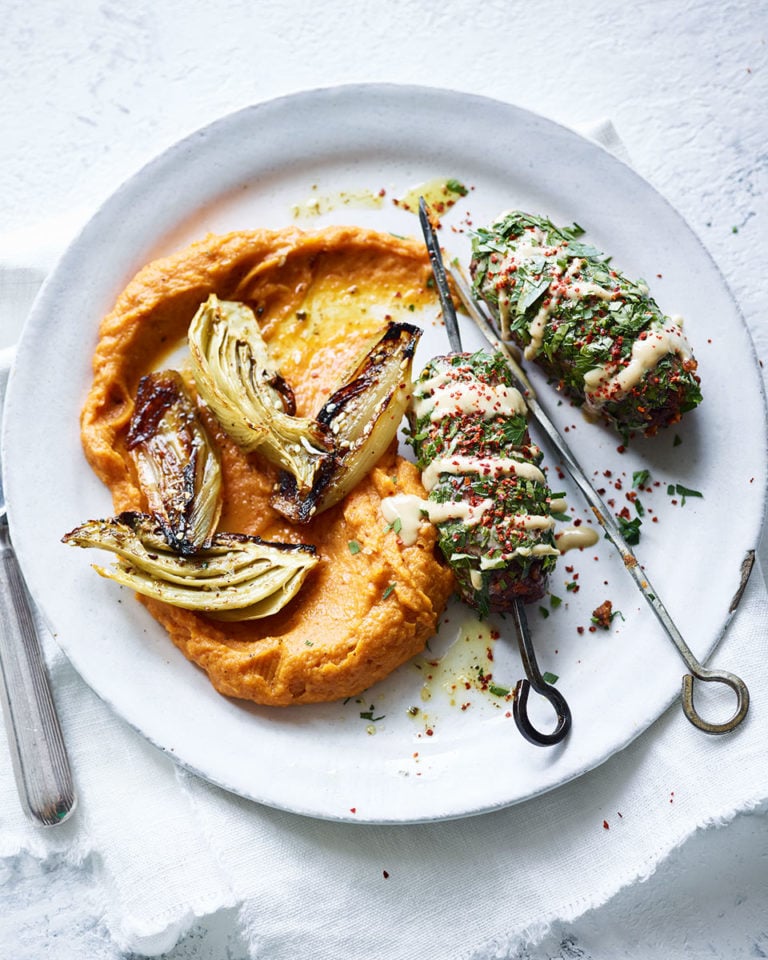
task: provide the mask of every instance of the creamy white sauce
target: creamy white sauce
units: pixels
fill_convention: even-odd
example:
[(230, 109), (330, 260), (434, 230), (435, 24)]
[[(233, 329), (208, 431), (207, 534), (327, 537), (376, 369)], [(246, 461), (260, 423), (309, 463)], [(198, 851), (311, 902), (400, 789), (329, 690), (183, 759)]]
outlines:
[(531, 340), (524, 350), (524, 358), (527, 360), (534, 360), (542, 348), (544, 333), (551, 313), (559, 301), (556, 296), (552, 296), (546, 304), (542, 304), (529, 327), (529, 333)]
[(503, 476), (515, 475), (541, 484), (545, 484), (545, 477), (542, 471), (532, 463), (508, 458), (486, 458), (459, 455), (451, 457), (435, 458), (422, 473), (422, 482), (427, 490), (431, 490), (436, 484), (440, 475), (444, 473), (458, 475), (475, 473), (482, 476), (495, 478)]
[(431, 421), (435, 422), (451, 415), (465, 415), (476, 413), (487, 419), (497, 415), (523, 414), (526, 410), (525, 403), (518, 389), (501, 384), (489, 385), (478, 380), (462, 381), (453, 379), (447, 374), (441, 374), (417, 384), (421, 395), (415, 397), (413, 403), (414, 414), (419, 418), (429, 415)]
[(474, 505), (464, 501), (448, 501), (441, 503), (437, 503), (430, 501), (425, 501), (429, 520), (434, 523), (457, 519), (461, 520), (468, 526), (473, 526), (479, 523), (484, 513), (493, 506), (493, 499), (484, 499)]
[(480, 571), (485, 571), (505, 568), (510, 560), (519, 557), (559, 556), (560, 552), (557, 548), (549, 544), (540, 543), (530, 547), (518, 547), (500, 557), (495, 557), (483, 556), (479, 557), (479, 567)]
[[(400, 520), (399, 539), (407, 546), (416, 544), (420, 526), (426, 522), (438, 523), (453, 519), (459, 519), (469, 527), (478, 523), (487, 509), (493, 505), (493, 500), (487, 499), (474, 506), (464, 501), (435, 503), (411, 494), (397, 494), (382, 500), (381, 506), (382, 514), (387, 522), (391, 524), (396, 520)], [(504, 565), (508, 559), (517, 556), (540, 556), (557, 555), (562, 551), (548, 544), (538, 544), (530, 548), (517, 548), (502, 561), (497, 558), (479, 557), (480, 570), (493, 569)], [(551, 529), (555, 523), (551, 517), (536, 515), (521, 515), (514, 518), (514, 526), (529, 529)], [(477, 589), (482, 585), (479, 572), (471, 571), (470, 576), (473, 587)]]
[(523, 529), (552, 529), (555, 523), (554, 519), (550, 516), (525, 514), (518, 514), (513, 517), (513, 526)]
[(396, 520), (400, 520), (400, 529), (398, 535), (404, 544), (410, 546), (417, 542), (419, 527), (426, 522), (437, 523), (453, 519), (461, 520), (468, 526), (476, 525), (485, 513), (493, 504), (492, 499), (486, 499), (475, 505), (463, 501), (436, 503), (411, 494), (397, 494), (382, 500), (381, 505), (382, 514), (387, 522), (391, 524)]
[(419, 527), (429, 519), (422, 514), (428, 502), (414, 495), (406, 494), (399, 494), (385, 498), (381, 502), (381, 512), (389, 525), (399, 520), (401, 525), (398, 535), (404, 544), (409, 546), (414, 544), (417, 540)]
[(690, 359), (691, 354), (690, 347), (680, 325), (668, 317), (664, 326), (657, 325), (651, 328), (645, 338), (634, 341), (628, 364), (617, 370), (616, 364), (606, 364), (589, 371), (584, 378), (584, 382), (587, 406), (595, 410), (607, 402), (621, 399), (640, 382), (646, 373), (652, 371), (665, 356), (676, 354), (684, 360)]
[(506, 273), (523, 261), (542, 257), (547, 258), (555, 255), (560, 248), (556, 246), (544, 246), (543, 244), (535, 242), (529, 243), (518, 243), (515, 248), (509, 251), (501, 262), (499, 273)]
[(530, 548), (522, 547), (518, 547), (512, 552), (511, 556), (522, 556), (526, 557), (531, 556), (560, 556), (559, 549), (548, 544), (539, 543)]
[(615, 298), (614, 292), (590, 281), (577, 281), (569, 286), (564, 290), (562, 295), (567, 299), (576, 300), (589, 296), (608, 301)]
[(557, 552), (562, 554), (572, 549), (578, 549), (593, 546), (598, 542), (599, 536), (597, 532), (594, 528), (586, 526), (575, 527), (567, 528), (555, 535), (555, 539), (557, 546)]
[[(498, 272), (499, 276), (513, 272), (517, 264), (525, 260), (539, 257), (554, 258), (562, 247), (558, 246), (544, 247), (543, 242), (546, 236), (540, 228), (536, 227), (525, 231), (524, 235), (517, 244), (515, 248), (508, 253), (502, 261)], [(509, 310), (510, 306), (509, 291), (503, 287), (499, 292), (498, 304), (500, 328), (502, 340), (510, 340)]]
[(524, 358), (532, 361), (539, 353), (543, 344), (544, 334), (551, 315), (559, 303), (563, 296), (569, 296), (569, 288), (568, 283), (581, 268), (583, 261), (579, 258), (575, 258), (563, 275), (560, 271), (555, 272), (543, 304), (529, 326), (529, 333), (531, 340), (524, 350)]
[(615, 364), (606, 364), (595, 367), (585, 373), (583, 382), (586, 395), (589, 403), (590, 394), (596, 393), (601, 387), (605, 383), (610, 379), (615, 369)]
[(504, 341), (509, 341), (511, 334), (511, 330), (509, 322), (509, 316), (510, 298), (506, 289), (503, 289), (499, 292), (498, 299), (499, 320), (501, 339)]

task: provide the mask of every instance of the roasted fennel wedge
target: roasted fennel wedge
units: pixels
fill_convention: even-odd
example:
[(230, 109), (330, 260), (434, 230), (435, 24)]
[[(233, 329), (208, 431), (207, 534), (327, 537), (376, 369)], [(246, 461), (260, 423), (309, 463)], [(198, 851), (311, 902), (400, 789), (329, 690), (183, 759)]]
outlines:
[(212, 293), (193, 317), (188, 332), (188, 341), (194, 378), (199, 393), (229, 436), (246, 452), (258, 450), (270, 461), (294, 476), (299, 490), (303, 493), (311, 489), (317, 476), (328, 470), (332, 447), (327, 431), (314, 420), (294, 416), (293, 394), (273, 367), (254, 312), (241, 302), (221, 301)]
[(149, 511), (155, 516), (170, 547), (182, 554), (193, 554), (207, 543), (215, 530), (221, 511), (221, 468), (218, 453), (214, 447), (178, 372), (168, 370), (146, 375), (139, 383), (135, 407), (126, 441), (127, 448), (136, 466), (140, 486), (146, 498)]
[(64, 543), (87, 548), (94, 547), (114, 553), (118, 559), (109, 569), (94, 565), (96, 572), (145, 596), (218, 619), (231, 621), (257, 619), (277, 613), (297, 594), (307, 575), (319, 563), (314, 547), (301, 544), (274, 543), (243, 534), (217, 533), (207, 545), (192, 556), (183, 556), (169, 548), (162, 529), (153, 516), (134, 512), (125, 512), (112, 519), (88, 521), (62, 537)]
[(198, 391), (231, 438), (245, 451), (257, 451), (282, 470), (279, 487), (272, 506), (293, 522), (305, 522), (340, 501), (376, 463), (395, 437), (411, 397), (411, 374), (413, 355), (422, 331), (409, 324), (390, 322), (362, 359), (327, 400), (315, 418), (296, 417), (291, 389), (273, 367), (253, 311), (242, 303), (221, 301), (213, 294), (201, 306), (190, 324), (188, 337), (194, 377)]
[(292, 475), (285, 473), (281, 475), (279, 491), (273, 499), (273, 506), (290, 520), (304, 522), (342, 500), (377, 462), (396, 436), (400, 424), (408, 408), (412, 394), (412, 361), (421, 331), (411, 324), (391, 323), (345, 381), (322, 406), (317, 417), (318, 422), (327, 429), (334, 442), (332, 469), (319, 474), (311, 490), (303, 495)]

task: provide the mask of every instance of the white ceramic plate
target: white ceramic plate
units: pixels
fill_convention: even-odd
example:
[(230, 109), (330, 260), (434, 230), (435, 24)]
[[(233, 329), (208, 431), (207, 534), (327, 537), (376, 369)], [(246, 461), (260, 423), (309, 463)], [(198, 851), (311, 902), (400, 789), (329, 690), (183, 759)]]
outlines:
[[(432, 178), (455, 177), (473, 189), (444, 219), (442, 243), (466, 262), (468, 221), (480, 225), (512, 205), (586, 227), (589, 238), (630, 275), (645, 277), (665, 312), (682, 314), (699, 362), (705, 402), (676, 428), (621, 455), (617, 436), (587, 422), (539, 381), (540, 394), (576, 452), (619, 511), (636, 470), (648, 468), (659, 485), (640, 497), (647, 511), (637, 552), (661, 597), (697, 655), (707, 658), (720, 637), (746, 552), (757, 544), (766, 487), (766, 419), (761, 383), (748, 333), (718, 271), (693, 233), (661, 197), (629, 167), (578, 135), (530, 113), (492, 100), (432, 89), (372, 85), (314, 91), (255, 106), (220, 120), (174, 146), (128, 181), (90, 221), (47, 281), (25, 329), (8, 397), (4, 457), (13, 534), (28, 583), (54, 634), (88, 684), (134, 727), (183, 765), (244, 797), (311, 816), (369, 822), (404, 822), (463, 816), (508, 805), (559, 786), (601, 763), (641, 733), (678, 695), (683, 666), (607, 543), (563, 558), (550, 590), (564, 601), (545, 618), (536, 605), (528, 610), (542, 668), (554, 672), (575, 716), (570, 739), (553, 750), (533, 747), (519, 737), (504, 699), (472, 689), (453, 705), (440, 680), (483, 664), (499, 686), (512, 686), (521, 673), (510, 625), (500, 621), (492, 666), (485, 662), (486, 644), (455, 639), (466, 613), (453, 607), (431, 649), (446, 659), (422, 700), (424, 671), (409, 663), (355, 702), (285, 709), (265, 709), (221, 698), (138, 603), (89, 569), (95, 556), (60, 545), (59, 537), (83, 520), (111, 513), (110, 498), (83, 461), (77, 419), (90, 377), (90, 360), (100, 319), (139, 266), (213, 230), (348, 222), (418, 236), (418, 221), (390, 201)], [(622, 613), (609, 632), (589, 632), (591, 611), (606, 598)], [(439, 329), (427, 329), (419, 358), (448, 349)], [(667, 484), (680, 483), (703, 494), (674, 504)], [(572, 516), (588, 516), (576, 492), (568, 491)], [(320, 198), (322, 213), (310, 216), (305, 201)], [(386, 190), (380, 207), (359, 199)], [(472, 651), (480, 660), (462, 665)], [(466, 346), (480, 343), (467, 332)]]

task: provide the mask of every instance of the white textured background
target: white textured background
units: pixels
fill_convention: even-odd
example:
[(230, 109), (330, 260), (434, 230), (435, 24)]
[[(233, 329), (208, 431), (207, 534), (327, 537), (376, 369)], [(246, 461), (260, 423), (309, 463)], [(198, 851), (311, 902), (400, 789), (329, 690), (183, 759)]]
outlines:
[[(135, 169), (178, 138), (222, 114), (254, 102), (306, 88), (351, 82), (386, 81), (444, 86), (509, 100), (571, 126), (610, 116), (638, 169), (688, 220), (720, 266), (753, 331), (759, 355), (768, 359), (768, 235), (768, 4), (763, 0), (737, 2), (640, 0), (626, 4), (583, 0), (579, 3), (485, 0), (316, 2), (135, 0), (4, 0), (0, 8), (0, 231), (35, 231), (43, 221), (53, 240), (90, 211)], [(622, 893), (613, 902), (519, 954), (519, 960), (580, 957), (606, 960), (693, 957), (743, 958), (768, 956), (768, 814), (742, 816), (729, 826), (704, 832), (671, 857), (648, 881)], [(46, 956), (115, 960), (119, 955), (106, 938), (100, 919), (101, 901), (86, 861), (81, 870), (15, 857), (0, 863), (0, 960), (34, 960)], [(234, 915), (225, 913), (193, 931), (169, 956), (177, 960), (239, 960), (247, 955), (234, 930)], [(3, 316), (0, 338), (12, 340), (19, 318)]]

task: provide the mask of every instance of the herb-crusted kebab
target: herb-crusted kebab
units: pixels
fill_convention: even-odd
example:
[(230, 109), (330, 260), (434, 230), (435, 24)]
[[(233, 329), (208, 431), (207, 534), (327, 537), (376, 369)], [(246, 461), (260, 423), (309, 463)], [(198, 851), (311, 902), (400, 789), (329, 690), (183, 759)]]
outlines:
[(471, 269), (475, 293), (484, 300), (498, 322), (502, 339), (512, 339), (523, 348), (525, 359), (536, 361), (576, 401), (584, 404), (585, 409), (612, 422), (625, 437), (636, 431), (648, 436), (673, 423), (702, 400), (696, 363), (678, 320), (664, 315), (642, 281), (634, 282), (612, 266), (607, 256), (579, 239), (584, 231), (577, 225), (559, 228), (546, 218), (511, 210), (474, 236)]
[(540, 465), (542, 455), (528, 435), (525, 404), (519, 392), (514, 388), (507, 363), (502, 355), (481, 352), (453, 354), (431, 359), (414, 385), (414, 400), (410, 417), (411, 441), (429, 498), (425, 511), (438, 528), (440, 549), (453, 569), (462, 598), (482, 613), (509, 610), (517, 599), (527, 602), (540, 598), (545, 591), (547, 578), (559, 554), (553, 534), (552, 497)]

